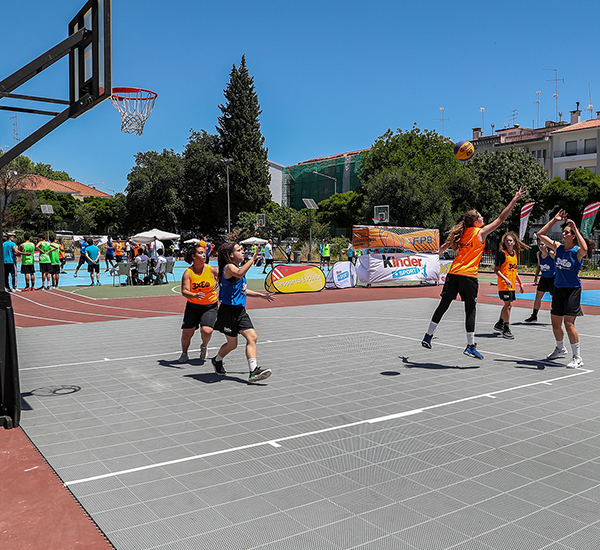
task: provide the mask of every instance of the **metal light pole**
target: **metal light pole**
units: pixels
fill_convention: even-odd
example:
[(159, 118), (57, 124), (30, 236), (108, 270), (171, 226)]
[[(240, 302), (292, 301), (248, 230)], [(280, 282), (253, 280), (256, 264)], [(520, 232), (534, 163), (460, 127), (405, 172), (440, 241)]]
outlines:
[(312, 172), (314, 173), (333, 180), (334, 182), (334, 194), (337, 194), (337, 178), (321, 173), (317, 171), (313, 170)]
[(231, 233), (230, 204), (229, 180), (229, 164), (233, 162), (233, 158), (228, 158), (224, 159), (219, 159), (226, 164), (226, 168), (227, 196), (227, 213), (228, 211), (227, 218), (227, 228), (228, 234)]
[(303, 198), (302, 200), (306, 207), (309, 211), (309, 250), (307, 260), (307, 262), (311, 262), (313, 258), (312, 253), (312, 220), (311, 211), (319, 209), (314, 199), (308, 198)]

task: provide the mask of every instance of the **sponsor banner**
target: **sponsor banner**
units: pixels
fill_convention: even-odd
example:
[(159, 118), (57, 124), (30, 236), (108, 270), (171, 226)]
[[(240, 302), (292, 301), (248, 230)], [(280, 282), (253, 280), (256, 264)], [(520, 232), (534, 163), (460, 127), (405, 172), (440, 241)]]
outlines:
[(532, 210), (536, 202), (529, 202), (524, 205), (521, 210), (520, 219), (519, 239), (522, 240), (525, 234), (529, 218)]
[(446, 279), (447, 274), (448, 274), (453, 261), (451, 260), (439, 260), (440, 268), (440, 273), (439, 284), (444, 284)]
[(589, 238), (591, 233), (594, 222), (597, 214), (600, 207), (600, 202), (592, 203), (585, 207), (582, 217), (581, 229), (581, 233), (584, 237)]
[(411, 281), (427, 282), (433, 284), (438, 284), (440, 277), (440, 262), (437, 254), (419, 254), (397, 253), (395, 254), (371, 254), (360, 256), (357, 268), (357, 274), (360, 281), (365, 284)]
[(279, 265), (270, 272), (265, 279), (264, 286), (266, 290), (270, 292), (287, 293), (313, 292), (317, 292), (321, 290), (325, 287), (325, 274), (317, 267), (313, 266)]
[(351, 288), (356, 286), (357, 278), (356, 268), (352, 262), (348, 261), (343, 261), (341, 262), (336, 262), (327, 275), (326, 280), (326, 288)]
[(435, 229), (428, 229), (416, 230), (401, 234), (396, 233), (393, 227), (354, 226), (352, 242), (355, 249), (399, 249), (417, 252), (437, 252), (439, 249), (439, 230)]

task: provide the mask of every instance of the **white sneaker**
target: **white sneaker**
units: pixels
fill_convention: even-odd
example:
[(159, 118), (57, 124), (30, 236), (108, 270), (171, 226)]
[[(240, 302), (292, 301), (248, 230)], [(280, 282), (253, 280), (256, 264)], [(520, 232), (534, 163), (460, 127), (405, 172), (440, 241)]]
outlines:
[(562, 347), (564, 348), (555, 347), (554, 351), (547, 356), (547, 360), (552, 360), (556, 359), (560, 357), (564, 357), (565, 356), (567, 352), (566, 348)]
[(574, 369), (583, 367), (584, 364), (581, 356), (574, 355), (571, 361), (567, 364), (567, 368)]
[(207, 356), (207, 347), (201, 346), (200, 351), (200, 360), (205, 361)]
[(181, 364), (189, 362), (188, 361), (188, 354), (184, 353), (183, 352), (177, 361), (177, 362)]

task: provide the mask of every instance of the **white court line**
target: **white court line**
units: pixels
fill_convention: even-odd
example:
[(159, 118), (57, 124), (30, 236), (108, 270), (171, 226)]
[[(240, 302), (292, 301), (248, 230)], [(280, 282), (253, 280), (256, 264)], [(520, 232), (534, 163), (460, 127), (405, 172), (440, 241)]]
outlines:
[(71, 310), (64, 309), (40, 303), (24, 297), (19, 295), (19, 298), (34, 304), (41, 307), (50, 309), (54, 311), (59, 311), (68, 313), (72, 313), (80, 315), (88, 315), (98, 317), (105, 317), (127, 319), (139, 319), (139, 317), (134, 317), (114, 315), (107, 315), (96, 313), (90, 313)]
[[(100, 362), (113, 361), (115, 362), (133, 360), (143, 358), (162, 357), (179, 354), (182, 350), (176, 350), (178, 351), (155, 353), (157, 354), (142, 355), (114, 358), (104, 358), (100, 360), (95, 360), (61, 364), (49, 365), (25, 368), (20, 368), (21, 371), (55, 368), (66, 367), (81, 365), (95, 364)], [(259, 341), (261, 345), (282, 343), (306, 340), (315, 338), (315, 336), (310, 336), (308, 337), (302, 337), (279, 340), (275, 341), (276, 340)], [(329, 337), (344, 336), (358, 334), (363, 334), (375, 331), (357, 331), (355, 332), (347, 332), (327, 335), (318, 337)], [(208, 349), (218, 349), (216, 346)]]
[[(82, 324), (81, 322), (73, 321), (58, 319), (51, 319), (46, 317), (42, 317), (30, 315), (22, 314), (23, 313), (14, 312), (15, 318), (18, 317), (22, 317), (42, 320), (55, 322), (59, 323)], [(31, 328), (29, 327), (23, 327), (17, 326), (17, 328)]]
[[(106, 308), (122, 310), (149, 313), (175, 314), (182, 314), (182, 312), (168, 312), (152, 310), (145, 310), (126, 307), (112, 306), (99, 303), (89, 302), (78, 300), (68, 295), (69, 293), (65, 291), (61, 291), (58, 295), (65, 299), (73, 301), (80, 304)], [(97, 302), (98, 300), (94, 298), (88, 298)]]
[(255, 443), (187, 457), (139, 467), (109, 473), (76, 480), (64, 482), (64, 486), (69, 487), (74, 485), (118, 476), (171, 465), (223, 454), (236, 452), (256, 447), (269, 445), (273, 447), (281, 447), (282, 442), (348, 428), (361, 425), (378, 423), (418, 414), (425, 411), (472, 400), (489, 397), (520, 389), (544, 384), (548, 382), (555, 382), (592, 372), (586, 369), (581, 369), (574, 373), (546, 381), (539, 381), (531, 383), (459, 399), (385, 416), (373, 418), (317, 430)]

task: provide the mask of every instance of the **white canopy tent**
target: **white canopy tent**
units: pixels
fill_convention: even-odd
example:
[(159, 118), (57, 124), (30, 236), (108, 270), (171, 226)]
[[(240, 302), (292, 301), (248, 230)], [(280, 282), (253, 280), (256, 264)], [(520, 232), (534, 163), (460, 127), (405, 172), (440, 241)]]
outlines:
[(268, 240), (255, 237), (251, 237), (249, 238), (244, 240), (240, 242), (240, 244), (247, 245), (247, 244), (252, 245), (262, 245), (267, 244)]
[(151, 243), (155, 241), (170, 240), (172, 241), (179, 240), (180, 235), (164, 231), (157, 229), (153, 229), (131, 236), (130, 239), (134, 242), (142, 244), (147, 244)]

